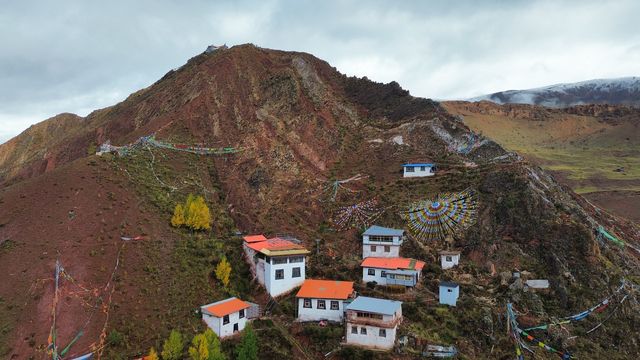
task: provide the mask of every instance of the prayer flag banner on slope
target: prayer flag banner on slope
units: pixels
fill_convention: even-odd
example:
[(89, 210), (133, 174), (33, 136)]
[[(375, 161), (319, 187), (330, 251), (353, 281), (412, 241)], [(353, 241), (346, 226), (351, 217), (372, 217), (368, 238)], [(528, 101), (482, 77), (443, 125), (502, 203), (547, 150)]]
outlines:
[(408, 225), (409, 231), (416, 237), (423, 240), (432, 240), (445, 239), (447, 235), (454, 235), (475, 223), (476, 217), (476, 206), (475, 191), (468, 189), (463, 191), (454, 193), (443, 193), (430, 200), (425, 200), (414, 203), (404, 212), (400, 214), (402, 218), (406, 220)]

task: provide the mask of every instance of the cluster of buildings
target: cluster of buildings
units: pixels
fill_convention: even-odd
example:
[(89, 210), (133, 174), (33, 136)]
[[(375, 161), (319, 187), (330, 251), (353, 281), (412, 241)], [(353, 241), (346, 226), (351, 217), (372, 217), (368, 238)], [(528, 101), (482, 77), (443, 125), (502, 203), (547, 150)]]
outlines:
[[(309, 252), (296, 238), (283, 236), (268, 239), (263, 235), (250, 235), (243, 238), (243, 248), (245, 256), (254, 277), (273, 298), (299, 287), (296, 298), (297, 321), (331, 321), (345, 324), (345, 340), (347, 344), (379, 349), (390, 349), (394, 346), (398, 326), (403, 320), (401, 301), (360, 296), (354, 291), (354, 283), (349, 281), (305, 279), (306, 256)], [(400, 257), (400, 248), (405, 239), (405, 231), (373, 225), (362, 234), (362, 282), (389, 286), (415, 287), (419, 285), (425, 262), (414, 259)], [(260, 315), (259, 305), (235, 298), (230, 298), (201, 307), (202, 318), (211, 329), (222, 338), (241, 331), (249, 320)], [(454, 306), (459, 293), (459, 285), (443, 281), (440, 286), (440, 303)], [(442, 268), (449, 268), (458, 264), (460, 252), (441, 252)]]

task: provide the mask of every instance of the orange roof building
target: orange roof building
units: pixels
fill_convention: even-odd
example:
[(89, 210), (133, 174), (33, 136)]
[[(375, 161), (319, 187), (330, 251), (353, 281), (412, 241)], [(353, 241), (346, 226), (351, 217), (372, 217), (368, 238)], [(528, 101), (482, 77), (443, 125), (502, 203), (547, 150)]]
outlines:
[(250, 304), (239, 299), (234, 297), (207, 305), (202, 307), (202, 312), (209, 314), (216, 317), (222, 317), (230, 314), (234, 312), (238, 312), (239, 310), (249, 308)]
[(390, 258), (368, 257), (362, 261), (361, 266), (364, 267), (368, 267), (384, 269), (390, 269), (395, 270), (399, 269), (404, 270), (422, 270), (426, 263), (425, 262), (409, 258), (403, 258), (399, 257), (395, 258)]
[(414, 259), (398, 257), (392, 258), (368, 257), (362, 261), (361, 266), (363, 269), (363, 282), (373, 282), (380, 285), (401, 285), (411, 287), (416, 286), (419, 282), (422, 270), (425, 266), (425, 262)]
[(233, 297), (206, 305), (201, 306), (202, 319), (207, 325), (210, 328), (221, 338), (232, 335), (243, 330), (248, 320), (248, 313), (249, 309), (257, 305), (246, 302), (235, 297)]
[(344, 317), (344, 308), (350, 298), (354, 297), (353, 282), (345, 281), (308, 279), (302, 285), (296, 296), (297, 300), (298, 321), (320, 321), (324, 320), (328, 321), (341, 322)]
[(326, 280), (306, 279), (296, 296), (299, 298), (310, 298), (333, 299), (337, 299), (346, 300), (354, 293), (353, 282), (346, 281)]
[(305, 279), (306, 267), (306, 255), (310, 252), (293, 237), (282, 238), (278, 237), (268, 239), (263, 235), (249, 235), (244, 237), (243, 248), (247, 262), (248, 262), (253, 276), (267, 291), (271, 296), (275, 297), (289, 292), (302, 285)]

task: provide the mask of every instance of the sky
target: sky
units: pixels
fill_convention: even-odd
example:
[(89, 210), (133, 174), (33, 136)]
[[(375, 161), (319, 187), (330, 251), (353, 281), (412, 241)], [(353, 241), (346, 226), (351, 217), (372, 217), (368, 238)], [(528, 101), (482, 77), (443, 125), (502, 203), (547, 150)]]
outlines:
[(531, 88), (566, 82), (640, 75), (640, 33), (637, 20), (640, 13), (640, 1), (393, 1), (350, 1), (262, 0), (258, 1), (168, 0), (49, 0), (0, 0), (0, 144), (34, 124), (62, 112), (70, 112), (85, 116), (93, 110), (112, 105), (125, 99), (130, 93), (150, 85), (171, 69), (178, 67), (210, 45), (253, 43), (261, 47), (308, 52), (327, 61), (344, 74), (367, 77), (380, 82), (396, 81), (413, 95), (436, 99), (462, 99), (503, 90)]

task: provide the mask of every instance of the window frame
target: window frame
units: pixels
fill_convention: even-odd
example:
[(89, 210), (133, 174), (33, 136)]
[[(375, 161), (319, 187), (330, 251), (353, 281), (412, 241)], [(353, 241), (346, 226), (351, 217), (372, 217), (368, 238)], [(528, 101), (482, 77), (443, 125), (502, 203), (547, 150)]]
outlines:
[(274, 265), (287, 264), (288, 262), (288, 257), (272, 257), (271, 260), (271, 264)]
[(245, 309), (240, 309), (239, 312), (239, 318), (241, 319), (245, 317)]
[(445, 257), (445, 261), (448, 262), (452, 262), (453, 260), (452, 261), (452, 256), (448, 255)]
[(378, 336), (381, 337), (385, 337), (386, 339), (386, 329), (381, 329), (383, 328), (379, 329), (379, 333)]
[[(283, 280), (284, 278), (284, 269), (276, 269), (275, 272), (275, 280)], [(282, 273), (281, 277), (278, 277), (279, 272), (281, 275)]]
[(367, 335), (367, 330), (365, 326), (362, 326), (360, 329), (360, 334), (363, 335)]
[(326, 310), (326, 301), (323, 299), (317, 299), (316, 302), (316, 308), (322, 310)]
[(387, 272), (384, 270), (383, 271), (382, 269), (381, 274), (380, 276), (383, 278), (386, 278), (387, 276)]
[(390, 245), (384, 245), (384, 252), (386, 253), (390, 253)]
[[(296, 267), (292, 268), (292, 278), (297, 278), (301, 277), (301, 267)], [(296, 273), (296, 269), (297, 271), (297, 276)]]
[(407, 166), (406, 168), (405, 166), (405, 172), (415, 172), (415, 168), (411, 166)]
[(304, 261), (304, 256), (293, 256), (289, 257), (289, 263), (303, 263)]
[(375, 245), (370, 245), (370, 251), (372, 252), (376, 252), (377, 250), (377, 246)]
[[(304, 298), (303, 301), (303, 308), (312, 308), (312, 300), (307, 298)], [(307, 305), (308, 303), (308, 307)]]
[(376, 276), (376, 274), (375, 269), (371, 268), (368, 268), (368, 273), (367, 271), (368, 276)]
[(223, 325), (226, 325), (230, 323), (230, 320), (229, 315), (224, 315), (223, 318)]
[(352, 326), (351, 329), (351, 333), (354, 334), (358, 334), (358, 327), (356, 326)]
[(330, 303), (330, 309), (333, 310), (340, 310), (339, 301), (335, 300), (331, 300)]

